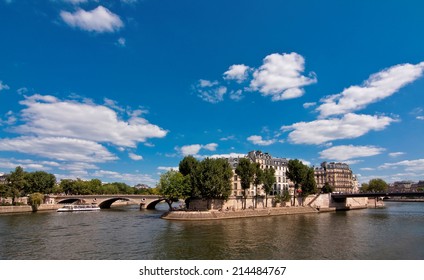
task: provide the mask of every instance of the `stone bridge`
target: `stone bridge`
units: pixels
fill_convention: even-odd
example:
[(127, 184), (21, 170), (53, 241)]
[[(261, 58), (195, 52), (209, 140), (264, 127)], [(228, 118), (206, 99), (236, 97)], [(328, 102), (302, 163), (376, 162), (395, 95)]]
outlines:
[(165, 200), (164, 196), (154, 195), (135, 195), (117, 194), (112, 195), (50, 195), (49, 198), (50, 202), (56, 204), (63, 204), (80, 203), (93, 204), (97, 205), (102, 209), (106, 209), (110, 208), (112, 204), (118, 201), (125, 201), (129, 204), (135, 204), (140, 206), (140, 209), (155, 209), (156, 205), (160, 202)]

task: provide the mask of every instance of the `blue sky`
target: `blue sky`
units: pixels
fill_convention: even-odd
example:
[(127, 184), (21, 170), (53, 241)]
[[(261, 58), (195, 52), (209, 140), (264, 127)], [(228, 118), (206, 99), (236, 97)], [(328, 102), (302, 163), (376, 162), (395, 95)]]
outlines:
[(424, 179), (424, 151), (422, 141), (424, 134), (424, 53), (422, 1), (346, 1), (202, 0), (123, 0), (119, 1), (85, 0), (55, 0), (35, 1), (0, 0), (0, 172), (8, 173), (20, 164), (26, 171), (43, 170), (55, 174), (57, 178), (98, 178), (106, 182), (145, 183), (153, 187), (162, 172), (177, 166), (182, 157), (190, 154), (199, 158), (228, 155), (236, 156), (254, 150), (268, 152), (277, 157), (298, 158), (311, 165), (318, 165), (323, 161), (347, 162), (363, 183), (378, 177), (387, 181)]

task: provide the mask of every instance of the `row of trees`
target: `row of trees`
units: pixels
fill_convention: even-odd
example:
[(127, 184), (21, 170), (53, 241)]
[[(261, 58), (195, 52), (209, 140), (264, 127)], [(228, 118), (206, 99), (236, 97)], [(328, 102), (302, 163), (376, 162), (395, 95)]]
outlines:
[(43, 171), (25, 172), (22, 167), (19, 166), (7, 176), (6, 180), (6, 184), (0, 185), (0, 197), (12, 197), (12, 204), (16, 204), (15, 203), (16, 198), (34, 193), (51, 193), (54, 188), (56, 183), (56, 179), (54, 175)]
[(74, 180), (70, 179), (63, 179), (54, 189), (53, 193), (64, 193), (68, 195), (86, 195), (97, 194), (101, 195), (106, 194), (157, 194), (155, 189), (138, 189), (121, 182), (116, 182), (103, 184), (99, 179), (93, 179), (86, 181), (79, 179)]
[[(160, 180), (157, 186), (158, 192), (166, 197), (168, 203), (171, 209), (172, 202), (182, 199), (193, 198), (204, 198), (208, 199), (217, 198), (227, 199), (231, 193), (231, 180), (233, 173), (231, 166), (226, 159), (215, 159), (209, 158), (199, 161), (192, 156), (186, 156), (179, 164), (179, 171), (171, 170), (161, 175)], [(275, 171), (272, 167), (270, 168), (262, 169), (258, 163), (252, 162), (246, 158), (241, 158), (235, 170), (235, 172), (240, 179), (243, 196), (246, 199), (248, 194), (247, 190), (254, 184), (256, 196), (254, 206), (257, 207), (257, 200), (258, 188), (260, 185), (266, 195), (266, 208), (268, 195), (273, 191), (273, 187), (276, 182)], [(288, 161), (288, 170), (286, 173), (287, 177), (295, 184), (295, 194), (306, 196), (313, 193), (316, 193), (317, 189), (314, 177), (313, 169), (305, 165), (300, 161), (296, 159)], [(289, 197), (287, 191), (277, 198), (287, 201)], [(247, 207), (245, 199), (243, 208)]]
[[(29, 196), (30, 201), (34, 201), (34, 203), (38, 203), (40, 199), (40, 194), (46, 194), (53, 193), (57, 194), (61, 193), (79, 195), (100, 194), (158, 194), (157, 189), (137, 189), (124, 183), (117, 182), (104, 184), (98, 179), (94, 179), (87, 181), (79, 179), (74, 180), (68, 179), (61, 180), (59, 184), (56, 183), (56, 177), (52, 174), (43, 171), (27, 172), (21, 167), (19, 166), (6, 177), (6, 184), (0, 184), (0, 198), (5, 197), (12, 197), (12, 204), (15, 205), (16, 198), (24, 196)], [(30, 194), (38, 194), (33, 196)]]

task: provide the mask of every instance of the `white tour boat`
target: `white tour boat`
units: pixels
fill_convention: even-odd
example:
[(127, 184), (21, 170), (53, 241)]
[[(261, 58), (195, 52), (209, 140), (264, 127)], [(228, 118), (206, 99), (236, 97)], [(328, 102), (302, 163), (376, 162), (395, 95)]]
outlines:
[(96, 205), (82, 205), (76, 204), (74, 205), (65, 205), (57, 210), (57, 212), (68, 212), (85, 211), (96, 211), (100, 210), (100, 207)]

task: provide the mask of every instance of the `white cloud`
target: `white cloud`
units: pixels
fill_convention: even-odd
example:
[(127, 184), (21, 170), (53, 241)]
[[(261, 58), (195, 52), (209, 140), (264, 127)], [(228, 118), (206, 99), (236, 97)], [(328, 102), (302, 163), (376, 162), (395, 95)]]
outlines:
[(246, 139), (256, 145), (265, 146), (267, 146), (275, 143), (277, 141), (272, 139), (270, 140), (265, 140), (261, 137), (263, 136), (253, 135), (249, 137)]
[(242, 158), (246, 157), (246, 154), (236, 153), (231, 153), (227, 154), (215, 154), (209, 157), (212, 158)]
[(205, 101), (213, 104), (218, 103), (224, 100), (224, 96), (227, 92), (227, 88), (224, 86), (220, 86), (216, 87), (212, 87), (207, 89), (198, 89), (197, 91), (200, 98)]
[(88, 2), (88, 0), (64, 0), (62, 1), (74, 4), (79, 4)]
[(311, 107), (315, 106), (316, 104), (316, 102), (307, 102), (309, 103), (304, 103), (303, 106), (305, 109)]
[(230, 99), (234, 100), (235, 101), (239, 101), (243, 99), (243, 91), (241, 90), (232, 90), (230, 93)]
[(207, 87), (211, 87), (215, 86), (219, 84), (217, 81), (212, 81), (201, 79), (200, 78), (198, 85), (199, 87), (203, 88)]
[(77, 27), (83, 30), (87, 31), (100, 32), (98, 33), (107, 32), (114, 32), (118, 30), (124, 26), (124, 25), (119, 16), (113, 13), (103, 6), (99, 6), (95, 9), (90, 11), (86, 11), (82, 9), (78, 9), (76, 12), (72, 13), (64, 11), (60, 13), (62, 19), (69, 25), (73, 27)]
[(224, 79), (227, 80), (235, 80), (239, 83), (241, 83), (247, 79), (248, 75), (249, 67), (243, 64), (239, 64), (237, 65), (233, 65), (228, 68), (230, 69), (225, 72), (224, 73)]
[(416, 119), (420, 120), (424, 120), (424, 116), (417, 116)]
[(132, 153), (130, 153), (128, 154), (131, 159), (136, 161), (143, 160), (143, 157), (139, 155)]
[(179, 169), (178, 165), (177, 167), (170, 167), (160, 166), (156, 168), (161, 171), (168, 171), (173, 170), (178, 171)]
[(181, 153), (185, 156), (191, 155), (195, 155), (198, 154), (198, 153), (202, 147), (202, 145), (198, 144), (192, 144), (194, 145), (190, 145), (182, 146), (180, 149)]
[(5, 90), (7, 90), (11, 88), (6, 84), (2, 83), (4, 82), (0, 80), (0, 91)]
[(19, 138), (10, 139), (6, 138), (0, 139), (0, 151), (11, 151), (34, 155), (61, 161), (101, 162), (104, 162), (118, 159), (117, 157), (111, 153), (103, 146), (95, 142), (86, 140), (62, 137), (17, 137)]
[(266, 56), (263, 62), (263, 65), (253, 73), (253, 79), (250, 84), (251, 89), (260, 91), (264, 96), (272, 96), (272, 100), (276, 101), (295, 98), (302, 96), (304, 93), (303, 87), (317, 82), (317, 80), (314, 73), (311, 73), (309, 78), (301, 74), (304, 70), (304, 58), (298, 54), (293, 52), (289, 54), (284, 53), (280, 54), (276, 53)]
[(18, 166), (20, 166), (25, 169), (42, 170), (51, 170), (52, 167), (56, 167), (60, 166), (60, 164), (56, 162), (52, 161), (36, 161), (29, 159), (0, 158), (0, 168), (6, 168), (11, 170), (14, 169)]
[(109, 108), (101, 105), (79, 103), (72, 101), (62, 101), (52, 96), (32, 95), (20, 103), (28, 107), (21, 111), (22, 116), (25, 123), (15, 128), (15, 131), (24, 134), (34, 134), (40, 136), (59, 136), (73, 138), (81, 138), (87, 140), (99, 142), (107, 142), (118, 146), (131, 147), (135, 147), (138, 142), (144, 142), (149, 138), (161, 138), (166, 136), (168, 132), (157, 126), (149, 123), (145, 119), (133, 116), (127, 121), (119, 120), (116, 112)]
[(204, 149), (210, 151), (215, 151), (218, 145), (219, 144), (214, 143), (210, 143), (205, 145), (197, 144), (187, 145), (183, 146), (180, 148), (176, 148), (183, 156), (194, 155), (192, 156), (197, 156), (201, 149)]
[(157, 182), (157, 180), (153, 178), (149, 175), (148, 174), (130, 173), (120, 173), (115, 171), (103, 170), (98, 170), (93, 173), (90, 174), (90, 177), (95, 178), (100, 178), (104, 182), (125, 182), (130, 185), (135, 185), (140, 183), (144, 183), (148, 185), (154, 186)]
[(382, 148), (373, 146), (362, 146), (344, 145), (339, 146), (335, 146), (322, 151), (319, 153), (321, 158), (330, 160), (343, 161), (349, 160), (354, 158), (367, 157), (377, 155), (382, 153), (386, 149)]
[(405, 171), (410, 172), (424, 172), (424, 159), (418, 159), (416, 160), (407, 160), (395, 163), (386, 163), (378, 167), (382, 169), (395, 168), (401, 167), (405, 168)]
[(202, 146), (202, 148), (210, 151), (215, 151), (218, 145), (219, 144), (213, 143), (212, 143)]
[(338, 118), (323, 120), (317, 120), (309, 122), (301, 122), (288, 126), (280, 127), (284, 131), (294, 130), (288, 136), (290, 141), (296, 144), (323, 144), (332, 140), (357, 138), (371, 131), (377, 131), (385, 129), (390, 124), (397, 120), (384, 116), (361, 115), (350, 113), (339, 119)]
[(317, 109), (320, 113), (321, 117), (344, 114), (365, 108), (369, 104), (373, 103), (390, 96), (397, 92), (401, 88), (421, 77), (424, 69), (424, 62), (415, 65), (411, 64), (406, 64), (396, 65), (372, 75), (360, 86), (352, 86), (342, 91), (342, 93), (329, 96), (323, 99), (324, 104), (320, 105)]
[(374, 168), (360, 168), (360, 170), (365, 171), (373, 171), (376, 169)]
[(401, 156), (405, 154), (404, 152), (393, 152), (388, 154), (390, 155), (388, 156), (392, 157), (396, 157)]

